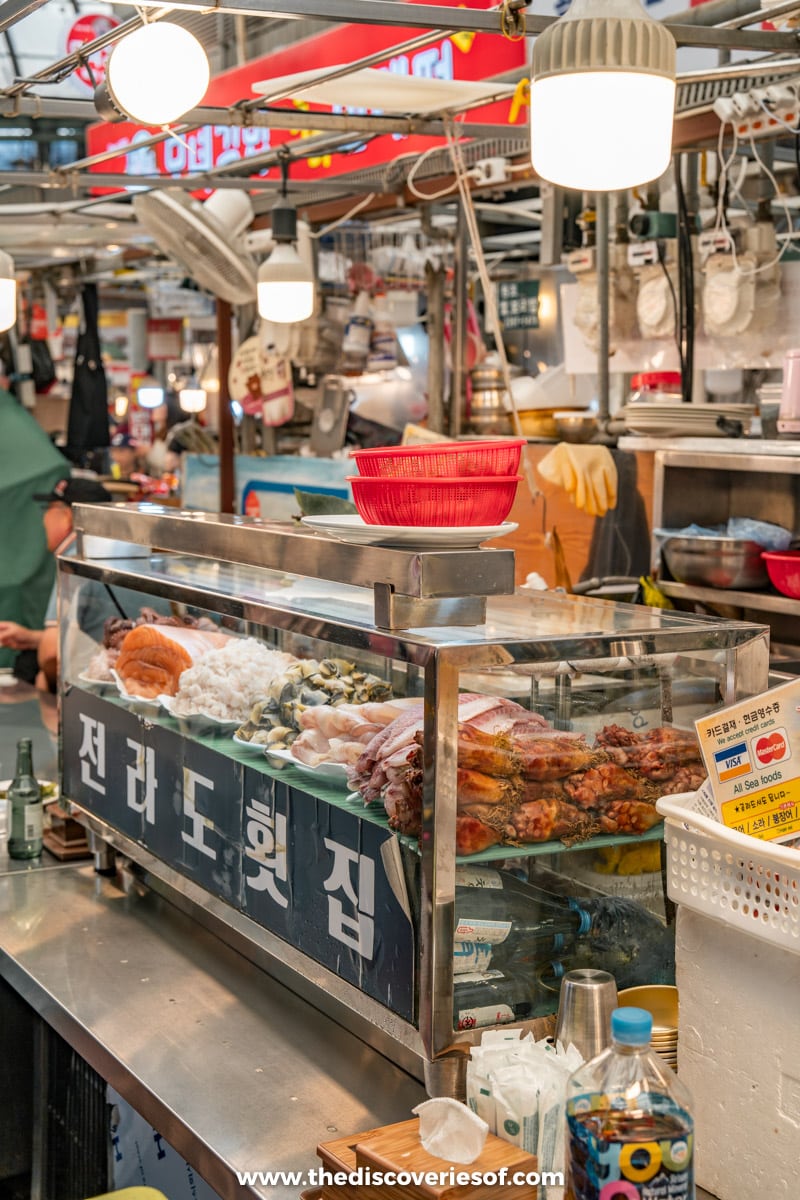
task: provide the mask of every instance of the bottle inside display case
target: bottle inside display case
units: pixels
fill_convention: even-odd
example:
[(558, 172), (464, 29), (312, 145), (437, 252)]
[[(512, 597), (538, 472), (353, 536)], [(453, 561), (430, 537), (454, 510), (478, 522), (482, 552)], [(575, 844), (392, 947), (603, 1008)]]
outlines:
[(461, 866), (456, 867), (454, 963), (454, 1028), (458, 1030), (547, 1015), (557, 1006), (561, 978), (572, 969), (588, 966), (612, 972), (620, 988), (674, 983), (674, 932), (638, 902), (620, 897), (580, 894), (557, 894), (520, 877), (519, 868), (508, 870)]
[[(429, 1062), (488, 1023), (527, 1022), (556, 1011), (561, 973), (581, 965), (609, 970), (621, 987), (673, 981), (673, 932), (639, 893), (640, 878), (577, 868), (621, 847), (655, 847), (661, 838), (658, 796), (697, 787), (703, 776), (692, 720), (765, 682), (766, 644), (762, 628), (568, 597), (490, 597), (483, 624), (378, 628), (372, 588), (291, 574), (284, 568), (227, 560), (205, 548), (219, 522), (226, 554), (235, 557), (247, 518), (157, 516), (158, 553), (124, 560), (61, 559), (63, 791), (88, 821), (163, 884), (203, 907), (210, 894), (222, 921), (298, 976), (297, 986), (323, 1006), (347, 1010), (396, 1061)], [(417, 574), (426, 555), (371, 547), (360, 558), (383, 577), (383, 555), (400, 555)], [(119, 540), (137, 540), (137, 523), (125, 515)], [(294, 559), (279, 532), (280, 565)], [(308, 534), (316, 557), (324, 539)]]

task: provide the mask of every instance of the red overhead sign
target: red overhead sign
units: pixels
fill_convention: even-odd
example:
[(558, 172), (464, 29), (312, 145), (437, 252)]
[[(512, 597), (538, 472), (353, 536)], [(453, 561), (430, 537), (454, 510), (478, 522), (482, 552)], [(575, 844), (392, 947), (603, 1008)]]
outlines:
[[(220, 108), (254, 96), (252, 84), (300, 72), (347, 63), (386, 50), (382, 70), (419, 77), (476, 81), (494, 77), (526, 64), (525, 40), (513, 42), (497, 35), (460, 33), (411, 54), (391, 54), (393, 47), (418, 35), (420, 30), (384, 26), (344, 25), (288, 46), (218, 76), (211, 81), (203, 103)], [(93, 169), (104, 173), (180, 175), (204, 171), (260, 154), (281, 144), (313, 136), (309, 132), (274, 130), (262, 127), (208, 126), (148, 149), (136, 146), (154, 131), (128, 122), (113, 124), (103, 122), (87, 128), (87, 151), (91, 155), (117, 148), (120, 154)], [(319, 179), (383, 164), (403, 155), (418, 154), (441, 140), (422, 136), (382, 135), (366, 143), (355, 140), (350, 150), (296, 161), (292, 167), (292, 178)], [(484, 106), (466, 118), (504, 126), (524, 123), (527, 111), (507, 100)], [(300, 101), (282, 101), (280, 107), (323, 112), (381, 113), (379, 94), (373, 109), (308, 104)], [(275, 168), (258, 174), (267, 177), (278, 173)], [(483, 9), (489, 6), (484, 2), (470, 6)]]

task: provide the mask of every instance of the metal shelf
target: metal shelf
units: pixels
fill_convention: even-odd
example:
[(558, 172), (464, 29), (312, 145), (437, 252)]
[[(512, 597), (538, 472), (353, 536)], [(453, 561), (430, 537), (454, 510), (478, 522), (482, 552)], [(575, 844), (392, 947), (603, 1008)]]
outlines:
[(670, 598), (699, 601), (705, 603), (730, 607), (739, 607), (762, 612), (771, 612), (789, 615), (800, 615), (800, 600), (790, 598), (773, 591), (740, 591), (685, 584), (672, 581), (658, 581), (659, 589)]

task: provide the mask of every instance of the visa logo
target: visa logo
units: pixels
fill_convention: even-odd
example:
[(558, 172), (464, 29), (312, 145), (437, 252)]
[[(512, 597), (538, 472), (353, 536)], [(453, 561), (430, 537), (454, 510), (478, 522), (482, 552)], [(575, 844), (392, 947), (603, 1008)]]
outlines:
[(716, 752), (714, 756), (715, 765), (719, 781), (726, 782), (751, 772), (752, 768), (746, 742), (742, 742)]

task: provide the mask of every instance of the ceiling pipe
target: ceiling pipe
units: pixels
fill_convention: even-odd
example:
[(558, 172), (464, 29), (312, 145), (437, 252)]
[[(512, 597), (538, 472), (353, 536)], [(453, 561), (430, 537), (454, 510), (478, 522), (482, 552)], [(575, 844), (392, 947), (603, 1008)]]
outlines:
[(760, 7), (760, 0), (708, 0), (708, 2), (699, 5), (670, 15), (663, 19), (663, 23), (669, 25), (677, 24), (684, 25), (719, 26), (722, 22), (759, 11)]

